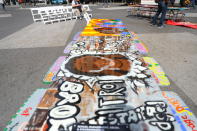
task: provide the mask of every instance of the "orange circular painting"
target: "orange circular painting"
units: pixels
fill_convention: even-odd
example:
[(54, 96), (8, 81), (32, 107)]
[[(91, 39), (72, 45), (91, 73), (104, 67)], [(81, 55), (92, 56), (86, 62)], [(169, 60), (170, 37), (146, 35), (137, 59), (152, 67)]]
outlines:
[(130, 71), (131, 65), (131, 61), (126, 57), (122, 55), (118, 54), (111, 54), (107, 55), (84, 55), (71, 58), (66, 64), (65, 67), (66, 68), (72, 73), (79, 75), (96, 76), (104, 76), (108, 75), (113, 76), (120, 76), (125, 75)]

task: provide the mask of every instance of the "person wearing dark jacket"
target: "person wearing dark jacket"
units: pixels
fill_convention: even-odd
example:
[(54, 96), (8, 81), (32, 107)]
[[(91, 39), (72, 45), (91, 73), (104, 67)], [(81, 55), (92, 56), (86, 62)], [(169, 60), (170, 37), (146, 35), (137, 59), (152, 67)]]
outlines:
[[(156, 3), (158, 3), (158, 9), (154, 17), (153, 16), (152, 25), (158, 25), (158, 26), (159, 28), (163, 28), (164, 26), (165, 18), (167, 10), (167, 8), (168, 0), (155, 0)], [(160, 14), (161, 14), (159, 25), (157, 22), (157, 20)]]
[(174, 6), (175, 0), (170, 0), (171, 5)]

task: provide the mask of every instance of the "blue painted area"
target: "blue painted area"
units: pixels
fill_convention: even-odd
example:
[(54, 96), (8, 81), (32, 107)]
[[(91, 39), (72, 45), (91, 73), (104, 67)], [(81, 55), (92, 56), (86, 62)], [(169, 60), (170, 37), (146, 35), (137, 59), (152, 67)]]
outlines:
[(125, 25), (123, 23), (119, 22), (115, 23), (107, 22), (103, 24), (106, 25)]
[(108, 22), (104, 23), (104, 25), (118, 25), (115, 23), (106, 23)]
[(184, 106), (184, 109), (192, 113), (191, 109), (188, 107)]
[(179, 116), (175, 115), (175, 118), (176, 120), (179, 124), (182, 130), (183, 131), (187, 131), (186, 127), (184, 126)]
[(102, 25), (99, 27), (106, 27), (113, 28), (124, 29), (128, 29), (126, 27), (118, 26), (116, 25), (115, 27), (111, 27), (107, 25)]
[(122, 35), (130, 35), (130, 33), (128, 32), (121, 32)]
[(176, 115), (177, 113), (176, 112), (170, 104), (169, 107), (171, 110), (176, 120), (179, 124), (182, 131), (187, 131), (187, 130), (183, 123), (178, 115)]
[(114, 19), (117, 21), (121, 21), (121, 19)]
[(56, 79), (56, 75), (54, 75), (52, 79), (54, 81)]

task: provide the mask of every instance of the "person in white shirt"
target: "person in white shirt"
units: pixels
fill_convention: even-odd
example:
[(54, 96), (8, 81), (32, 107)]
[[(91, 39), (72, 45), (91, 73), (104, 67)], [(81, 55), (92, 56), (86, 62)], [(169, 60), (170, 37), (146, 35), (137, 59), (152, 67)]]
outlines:
[(79, 18), (82, 19), (83, 15), (82, 17), (83, 12), (82, 9), (82, 4), (81, 6), (80, 0), (72, 0), (72, 7), (74, 10), (74, 11)]
[(1, 4), (3, 10), (5, 10), (5, 1), (4, 0), (0, 0), (0, 4)]

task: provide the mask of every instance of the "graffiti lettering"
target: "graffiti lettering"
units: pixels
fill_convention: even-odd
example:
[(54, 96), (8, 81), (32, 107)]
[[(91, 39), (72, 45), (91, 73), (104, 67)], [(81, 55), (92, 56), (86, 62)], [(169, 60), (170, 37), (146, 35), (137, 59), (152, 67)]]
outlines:
[(196, 126), (194, 121), (190, 119), (189, 119), (187, 115), (183, 115), (185, 116), (181, 116), (181, 117), (187, 125), (189, 127), (193, 130), (192, 131), (197, 131), (197, 130), (195, 130)]
[(77, 106), (71, 105), (62, 105), (57, 107), (56, 107), (51, 110), (49, 115), (50, 115), (51, 118), (56, 119), (61, 119), (59, 120), (63, 119), (66, 119), (76, 115), (77, 114), (79, 110), (78, 111)]
[(126, 89), (127, 88), (123, 87), (121, 88), (120, 88), (116, 90), (109, 92), (108, 92), (104, 90), (99, 91), (99, 96), (124, 96), (125, 94), (121, 92), (126, 91)]
[(103, 83), (100, 87), (101, 87), (101, 89), (98, 93), (99, 98), (100, 97), (98, 101), (100, 103), (98, 103), (99, 108), (103, 108), (101, 107), (106, 106), (116, 105), (123, 104), (127, 103), (128, 102), (124, 99), (120, 99), (118, 98), (109, 100), (108, 98), (108, 100), (101, 97), (114, 96), (125, 96), (124, 92), (126, 91), (126, 88), (124, 87), (117, 88), (119, 87), (115, 84), (117, 84), (121, 82), (122, 84), (122, 81), (117, 80), (119, 81), (117, 81), (113, 81), (113, 83), (104, 83), (104, 82), (106, 81), (100, 81), (97, 83)]
[(114, 84), (105, 84), (101, 85), (101, 88), (104, 89), (110, 89), (108, 90), (116, 88), (116, 85)]
[(72, 124), (76, 123), (77, 121), (75, 117), (77, 116), (80, 111), (80, 108), (74, 104), (81, 102), (80, 101), (81, 97), (79, 96), (81, 95), (77, 94), (83, 91), (83, 85), (79, 83), (77, 83), (65, 81), (66, 82), (63, 82), (59, 88), (59, 92), (57, 98), (58, 96), (60, 100), (53, 109), (51, 109), (49, 113), (49, 117), (48, 121), (49, 125), (52, 125), (49, 127), (49, 131), (60, 130), (68, 130), (69, 126)]
[(125, 124), (126, 122), (126, 117), (129, 115), (127, 113), (123, 112), (121, 113), (119, 113), (115, 114), (118, 119), (119, 119), (119, 123), (121, 124)]
[(104, 106), (116, 105), (123, 104), (127, 103), (127, 101), (123, 99), (109, 100), (104, 100), (103, 98), (99, 98), (99, 106), (100, 108)]
[(172, 122), (176, 120), (175, 119), (172, 115), (166, 113), (166, 110), (167, 106), (165, 102), (161, 101), (147, 101), (146, 103), (145, 101), (145, 106), (141, 106), (131, 110), (118, 112), (114, 113), (113, 112), (111, 113), (102, 115), (97, 113), (98, 116), (95, 117), (88, 120), (89, 125), (90, 124), (92, 124), (96, 123), (101, 125), (104, 124), (116, 125), (125, 124), (137, 123), (140, 121), (155, 119), (151, 121), (149, 121), (150, 125), (155, 126), (164, 131), (172, 131), (174, 130), (174, 126)]
[(61, 91), (65, 91), (68, 92), (66, 91), (73, 93), (79, 93), (83, 91), (83, 85), (78, 83), (68, 82), (70, 81), (66, 81), (61, 85), (60, 89)]
[(59, 95), (60, 96), (63, 98), (65, 99), (63, 99), (56, 104), (58, 105), (63, 105), (69, 103), (76, 103), (80, 102), (80, 96), (77, 94), (71, 94), (67, 92), (60, 92)]
[(190, 115), (193, 115), (191, 111), (185, 109), (188, 107), (184, 107), (180, 105), (182, 104), (177, 100), (175, 98), (171, 98), (167, 96), (165, 92), (162, 92), (163, 97), (167, 99), (170, 104), (172, 104), (172, 105), (176, 110), (178, 113), (186, 112)]
[(164, 131), (174, 131), (174, 125), (173, 127), (172, 123), (168, 122), (158, 122), (153, 121), (149, 122), (151, 125), (156, 126), (161, 130)]
[(128, 110), (128, 123), (136, 123), (140, 120), (139, 119), (135, 111), (134, 110), (130, 110), (129, 112)]
[(105, 115), (111, 113), (115, 113), (120, 112), (124, 109), (122, 108), (111, 108), (109, 109), (104, 109), (96, 111), (95, 114), (100, 115)]
[(61, 126), (61, 130), (69, 130), (69, 126), (77, 122), (78, 121), (74, 118), (70, 118), (61, 120), (58, 120), (50, 118), (49, 120), (48, 120), (51, 125), (49, 128), (49, 131), (58, 131), (60, 128)]

